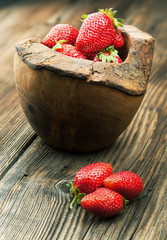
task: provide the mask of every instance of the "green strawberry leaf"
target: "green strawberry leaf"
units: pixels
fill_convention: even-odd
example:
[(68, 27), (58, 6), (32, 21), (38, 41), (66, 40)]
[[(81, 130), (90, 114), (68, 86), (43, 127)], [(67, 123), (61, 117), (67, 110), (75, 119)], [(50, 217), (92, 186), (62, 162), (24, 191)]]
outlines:
[(68, 41), (66, 40), (61, 40), (57, 41), (55, 38), (56, 45), (52, 48), (53, 50), (60, 49), (62, 48), (62, 44)]
[(118, 22), (117, 26), (122, 27), (123, 27), (123, 24), (119, 23)]
[(68, 186), (70, 188), (70, 192), (72, 195), (74, 188), (73, 187), (73, 183), (71, 182), (70, 182), (67, 184), (65, 185)]
[(111, 57), (110, 55), (107, 59), (106, 58), (107, 62), (116, 61), (115, 57), (111, 55)]
[(112, 11), (114, 10), (111, 8), (107, 9), (107, 7), (104, 11), (104, 9), (99, 9), (99, 12), (105, 13), (106, 15), (110, 17), (110, 19), (114, 20), (114, 24), (115, 24), (117, 28), (118, 24), (119, 23), (120, 23), (124, 21), (122, 18), (114, 18), (115, 14), (116, 16), (117, 10)]
[(81, 203), (81, 199), (87, 194), (83, 193), (79, 193), (78, 196), (77, 200), (77, 204), (80, 205)]
[(124, 20), (120, 18), (117, 18), (118, 23), (119, 22), (123, 22)]
[(123, 27), (123, 24), (121, 22), (125, 21), (121, 18), (116, 18), (114, 17), (117, 12), (117, 10), (112, 11), (114, 10), (111, 8), (108, 9), (103, 10), (105, 9), (99, 9), (99, 12), (105, 13), (106, 15), (110, 17), (111, 20), (113, 20), (113, 24), (117, 34), (118, 34), (118, 27)]
[(88, 15), (87, 14), (83, 14), (81, 17), (84, 19), (86, 19)]
[(123, 27), (123, 25), (124, 24), (120, 23), (125, 20), (121, 19), (123, 20), (120, 22), (120, 21), (117, 20), (119, 19), (114, 18), (114, 24), (117, 28), (117, 26)]
[(112, 12), (112, 8), (108, 9), (111, 10), (111, 15), (114, 19), (114, 17), (117, 12), (117, 10), (116, 10)]
[[(108, 47), (102, 51), (97, 54), (96, 57), (98, 58), (103, 62), (112, 62), (110, 61), (116, 62), (116, 58), (118, 55), (119, 57), (118, 52), (115, 48), (114, 50), (114, 46), (110, 46)], [(106, 52), (110, 52), (110, 55), (105, 55), (104, 53)]]
[(74, 190), (74, 194), (78, 196), (80, 192), (78, 188), (76, 187)]
[(81, 199), (77, 199), (77, 204), (80, 205), (81, 203)]
[(61, 43), (57, 42), (55, 46), (52, 48), (53, 50), (60, 49), (62, 48)]
[(81, 21), (84, 22), (84, 21), (87, 17), (89, 15), (86, 14), (84, 14), (80, 17), (82, 18)]
[(83, 193), (79, 193), (81, 192), (79, 190), (76, 186), (74, 190), (74, 186), (72, 182), (68, 182), (70, 183), (66, 184), (66, 187), (67, 185), (70, 189), (70, 194), (74, 197), (70, 205), (70, 209), (74, 208), (73, 207), (73, 205), (76, 201), (79, 206), (81, 203), (81, 199), (87, 194)]
[(117, 35), (118, 33), (117, 29), (118, 31), (118, 27), (123, 27), (123, 25), (124, 24), (120, 23), (125, 20), (121, 19), (123, 20), (120, 22), (120, 21), (117, 20), (119, 19), (114, 18), (114, 27), (116, 31)]
[(63, 44), (64, 43), (68, 41), (66, 40), (59, 40), (59, 43)]
[(108, 8), (104, 9), (99, 9), (99, 12), (105, 13), (109, 18), (110, 16), (110, 19), (114, 19), (114, 17), (117, 11), (115, 10), (116, 11), (112, 11), (112, 8), (106, 9)]
[(128, 200), (123, 196), (122, 195), (123, 201), (123, 207), (126, 208), (127, 208), (127, 203), (128, 205), (130, 201)]

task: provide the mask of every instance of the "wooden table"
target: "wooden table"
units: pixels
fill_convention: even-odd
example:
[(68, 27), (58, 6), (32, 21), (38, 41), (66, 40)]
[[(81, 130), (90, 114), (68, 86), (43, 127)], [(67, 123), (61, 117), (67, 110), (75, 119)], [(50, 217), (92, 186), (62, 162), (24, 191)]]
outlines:
[[(167, 21), (166, 14), (167, 0), (158, 1), (154, 0), (126, 1), (89, 0), (34, 1), (12, 0), (0, 2), (0, 93), (0, 240), (25, 240), (29, 239), (38, 240), (48, 239), (61, 240), (118, 239), (163, 240), (167, 239), (167, 140), (167, 61)], [(105, 8), (112, 7), (118, 10), (117, 17), (125, 18), (125, 24), (131, 24), (151, 34), (156, 40), (153, 65), (147, 92), (140, 108), (135, 117), (124, 133), (109, 147), (101, 151), (82, 154), (76, 154), (59, 151), (51, 148), (36, 135), (25, 118), (16, 93), (13, 70), (13, 55), (15, 42), (30, 37), (43, 38), (53, 25), (60, 23), (68, 23), (79, 28), (80, 24), (80, 16), (84, 13), (90, 13), (95, 11), (99, 8)], [(85, 211), (79, 206), (70, 211), (69, 206), (71, 200), (66, 183), (73, 180), (76, 173), (82, 166), (99, 161), (111, 163), (115, 171), (128, 170), (135, 172), (142, 178), (144, 185), (143, 198), (130, 204), (122, 213), (109, 219), (103, 220)]]

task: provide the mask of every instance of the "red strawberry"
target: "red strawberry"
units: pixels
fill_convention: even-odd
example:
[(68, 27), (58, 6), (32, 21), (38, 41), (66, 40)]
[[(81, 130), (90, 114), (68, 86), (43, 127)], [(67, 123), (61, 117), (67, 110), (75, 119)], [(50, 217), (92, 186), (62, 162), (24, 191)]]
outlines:
[(78, 50), (75, 46), (68, 44), (60, 44), (65, 41), (64, 40), (57, 42), (57, 44), (52, 48), (56, 51), (64, 55), (65, 55), (75, 58), (82, 59), (86, 59), (86, 57), (80, 52)]
[(101, 51), (107, 47), (113, 44), (114, 40), (116, 36), (117, 25), (121, 26), (120, 25), (120, 21), (121, 23), (122, 19), (114, 19), (115, 11), (112, 12), (112, 9), (108, 9), (102, 10), (102, 9), (98, 12), (87, 15), (85, 15), (81, 16), (85, 19), (80, 29), (76, 42), (76, 46), (78, 50), (84, 53), (97, 53)]
[(123, 199), (121, 195), (119, 194), (118, 193), (106, 188), (98, 188), (96, 191), (89, 194), (83, 197), (81, 201), (81, 206), (86, 210), (100, 217), (105, 218), (115, 215), (121, 211), (123, 207)]
[(97, 53), (87, 53), (86, 55), (87, 59), (92, 60), (96, 57)]
[(129, 200), (133, 200), (138, 197), (143, 190), (143, 185), (142, 181), (140, 177), (134, 173), (129, 171), (121, 171), (123, 172), (118, 172), (111, 175), (107, 178), (105, 179), (103, 183), (105, 187), (117, 192), (122, 195), (127, 199)]
[(117, 33), (119, 34), (117, 34), (113, 43), (114, 48), (117, 49), (121, 49), (119, 48), (123, 47), (124, 43), (124, 40), (121, 33), (119, 29), (117, 29)]
[(81, 192), (86, 194), (90, 193), (94, 191), (98, 188), (102, 186), (103, 184), (104, 179), (111, 175), (113, 170), (111, 165), (109, 163), (105, 163), (97, 162), (98, 163), (93, 163), (88, 165), (81, 169), (80, 170), (76, 175), (74, 181), (74, 188), (77, 187), (80, 191)]
[(122, 63), (122, 61), (118, 54), (118, 51), (113, 48), (115, 47), (111, 46), (107, 48), (101, 52), (96, 55), (93, 60), (95, 62), (99, 61), (106, 62), (111, 62)]
[(93, 192), (100, 187), (102, 187), (104, 179), (111, 175), (113, 170), (111, 165), (109, 163), (105, 163), (97, 162), (98, 163), (94, 163), (90, 164), (79, 170), (75, 177), (74, 181), (74, 185), (73, 183), (70, 183), (71, 187), (70, 190), (71, 194), (74, 195), (74, 199), (72, 203), (71, 204), (71, 208), (74, 201), (79, 199), (79, 200), (84, 196), (81, 193), (87, 194)]
[(42, 41), (42, 43), (48, 47), (52, 48), (52, 47), (56, 45), (55, 40), (57, 41), (62, 40), (66, 40), (66, 43), (69, 44), (74, 45), (76, 41), (76, 39), (78, 35), (78, 30), (72, 26), (68, 24), (58, 24), (54, 26), (44, 38)]

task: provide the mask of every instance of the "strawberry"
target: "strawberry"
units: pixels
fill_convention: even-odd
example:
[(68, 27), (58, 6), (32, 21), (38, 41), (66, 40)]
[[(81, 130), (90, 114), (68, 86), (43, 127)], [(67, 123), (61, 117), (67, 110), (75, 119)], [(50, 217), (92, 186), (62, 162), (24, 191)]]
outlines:
[(121, 211), (123, 207), (124, 203), (122, 196), (119, 194), (118, 193), (106, 188), (98, 188), (96, 191), (89, 194), (85, 196), (81, 199), (81, 206), (86, 210), (100, 217), (105, 218), (115, 215)]
[(121, 49), (119, 48), (123, 47), (124, 43), (124, 40), (121, 33), (119, 29), (117, 29), (117, 34), (113, 43), (114, 48), (117, 49)]
[(115, 47), (111, 46), (107, 48), (102, 51), (95, 56), (93, 60), (95, 62), (99, 61), (106, 62), (111, 62), (122, 63), (122, 61), (118, 54), (118, 51), (113, 48)]
[(136, 199), (140, 194), (143, 190), (143, 184), (141, 178), (136, 174), (132, 172), (128, 171), (120, 171), (122, 172), (118, 172), (111, 175), (109, 177), (105, 179), (103, 183), (105, 187), (117, 192), (122, 195), (127, 199), (132, 201)]
[(121, 21), (123, 20), (121, 19), (115, 19), (114, 16), (116, 12), (117, 11), (112, 11), (112, 9), (100, 9), (99, 12), (93, 13), (88, 15), (84, 14), (82, 17), (84, 18), (84, 22), (81, 26), (76, 42), (76, 46), (78, 49), (80, 51), (87, 54), (88, 53), (97, 53), (101, 51), (107, 47), (113, 44), (115, 38), (117, 33), (117, 26), (122, 26)]
[(86, 59), (86, 57), (80, 52), (78, 50), (75, 46), (68, 44), (63, 43), (65, 42), (65, 40), (61, 40), (53, 47), (53, 51), (54, 50), (62, 54), (75, 58), (82, 59)]
[(74, 181), (74, 185), (71, 181), (71, 183), (67, 185), (70, 186), (70, 191), (73, 196), (74, 196), (74, 200), (72, 202), (70, 206), (72, 209), (72, 206), (75, 200), (77, 200), (79, 204), (80, 199), (86, 194), (93, 192), (100, 187), (102, 187), (104, 179), (111, 175), (113, 170), (111, 165), (109, 163), (105, 163), (97, 162), (98, 163), (93, 163), (86, 166), (79, 170), (75, 177)]
[(96, 57), (97, 53), (87, 53), (86, 56), (88, 60), (92, 60)]
[(90, 193), (94, 191), (98, 188), (102, 186), (103, 182), (104, 179), (111, 175), (113, 170), (111, 165), (108, 163), (96, 162), (98, 163), (93, 163), (88, 165), (81, 169), (79, 171), (76, 175), (74, 181), (74, 188), (76, 187), (82, 192), (86, 194)]
[(74, 45), (76, 41), (76, 39), (78, 35), (78, 30), (72, 26), (68, 24), (58, 24), (54, 26), (44, 38), (42, 41), (42, 44), (46, 45), (46, 46), (51, 48), (56, 45), (55, 40), (57, 41), (62, 40), (66, 40), (66, 43), (69, 44)]

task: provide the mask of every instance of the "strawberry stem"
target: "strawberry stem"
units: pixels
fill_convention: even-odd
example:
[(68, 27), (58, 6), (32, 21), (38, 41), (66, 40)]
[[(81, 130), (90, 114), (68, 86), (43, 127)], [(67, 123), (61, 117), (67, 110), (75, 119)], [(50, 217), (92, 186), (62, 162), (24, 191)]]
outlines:
[(83, 193), (80, 193), (79, 189), (76, 187), (74, 189), (74, 186), (72, 182), (70, 182), (70, 183), (66, 185), (69, 187), (70, 187), (70, 194), (74, 197), (70, 205), (70, 209), (74, 208), (73, 207), (73, 205), (76, 201), (79, 206), (81, 203), (81, 199), (87, 194)]
[(73, 209), (73, 205), (76, 200), (77, 202), (77, 194), (73, 199), (70, 205), (70, 209)]

